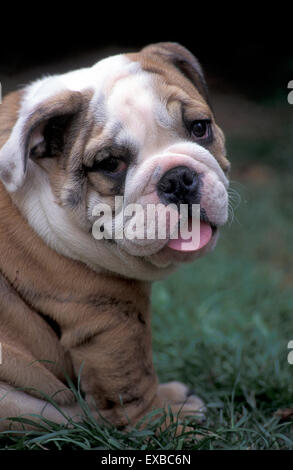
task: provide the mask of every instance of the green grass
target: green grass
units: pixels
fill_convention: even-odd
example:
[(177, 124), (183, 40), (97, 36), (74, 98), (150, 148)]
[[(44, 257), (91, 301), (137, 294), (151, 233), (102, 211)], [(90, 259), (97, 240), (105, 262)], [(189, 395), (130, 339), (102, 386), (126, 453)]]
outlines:
[[(98, 426), (89, 416), (85, 421), (70, 428), (64, 428), (45, 422), (42, 430), (14, 435), (0, 432), (0, 447), (8, 449), (208, 449), (293, 449), (293, 433), (292, 422), (279, 420), (275, 415), (276, 410), (293, 406), (293, 366), (287, 363), (287, 344), (293, 337), (292, 310), (293, 252), (292, 179), (289, 173), (292, 163), (289, 152), (292, 139), (289, 129), (282, 129), (287, 150), (278, 161), (278, 147), (275, 142), (251, 140), (243, 148), (241, 136), (228, 143), (234, 150), (234, 164), (238, 182), (232, 182), (232, 204), (235, 209), (234, 218), (223, 230), (215, 251), (192, 265), (183, 267), (166, 281), (155, 283), (153, 290), (153, 340), (154, 360), (160, 381), (179, 380), (188, 384), (207, 403), (208, 413), (204, 426), (193, 425), (195, 433), (175, 438), (176, 418), (167, 430), (155, 435), (155, 427), (152, 423), (143, 431), (133, 429), (127, 433), (108, 426)], [(247, 175), (243, 169), (245, 152), (250, 155), (247, 166), (258, 164), (257, 177), (254, 172)], [(268, 149), (269, 160), (264, 164), (265, 149)], [(194, 434), (201, 434), (203, 439), (198, 440)]]

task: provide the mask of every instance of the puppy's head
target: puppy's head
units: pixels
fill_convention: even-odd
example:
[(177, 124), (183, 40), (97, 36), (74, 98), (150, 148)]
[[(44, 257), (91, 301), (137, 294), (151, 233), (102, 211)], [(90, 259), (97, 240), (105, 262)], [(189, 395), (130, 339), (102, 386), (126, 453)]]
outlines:
[[(98, 62), (93, 67), (42, 79), (27, 87), (23, 92), (19, 115), (9, 138), (0, 151), (0, 178), (29, 223), (52, 248), (65, 255), (84, 262), (96, 270), (103, 269), (134, 278), (151, 280), (161, 278), (182, 262), (192, 261), (210, 250), (215, 244), (219, 227), (226, 222), (228, 209), (227, 180), (228, 162), (226, 158), (223, 133), (217, 125), (209, 102), (205, 80), (197, 59), (183, 47), (174, 43), (161, 43), (146, 47), (138, 53), (115, 56)], [(179, 235), (172, 240), (172, 232), (180, 218), (178, 211), (181, 204), (186, 205), (190, 220), (192, 205), (200, 206), (200, 240), (197, 246), (186, 247)], [(164, 223), (163, 237), (160, 227)], [(133, 229), (139, 229), (140, 237)]]

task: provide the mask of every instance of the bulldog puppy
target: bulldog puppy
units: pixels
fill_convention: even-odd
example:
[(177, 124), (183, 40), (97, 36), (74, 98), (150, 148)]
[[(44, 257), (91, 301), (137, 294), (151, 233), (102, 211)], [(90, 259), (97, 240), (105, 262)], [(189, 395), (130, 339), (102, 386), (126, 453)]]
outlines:
[[(204, 410), (203, 401), (188, 392), (188, 387), (176, 381), (159, 386), (152, 362), (150, 312), (150, 281), (164, 278), (182, 263), (192, 262), (215, 247), (219, 227), (226, 222), (228, 209), (227, 176), (229, 164), (226, 158), (223, 133), (217, 125), (209, 102), (205, 80), (197, 59), (181, 45), (174, 43), (159, 43), (145, 48), (138, 53), (124, 54), (102, 60), (93, 66), (60, 75), (45, 77), (6, 97), (0, 107), (0, 338), (2, 349), (2, 362), (0, 366), (0, 429), (17, 427), (8, 417), (38, 415), (59, 423), (67, 423), (66, 418), (83, 419), (78, 403), (66, 384), (66, 377), (79, 384), (81, 392), (97, 419), (103, 417), (118, 427), (133, 424), (153, 409), (171, 406), (174, 414), (201, 416)], [(113, 225), (128, 223), (114, 207), (117, 196), (123, 197), (122, 205), (139, 204), (146, 212), (148, 204), (163, 205), (200, 204), (200, 243), (185, 250), (182, 238), (170, 239), (171, 228), (165, 238), (141, 239), (94, 237), (95, 207), (102, 203), (112, 208)], [(57, 409), (49, 399), (59, 404)]]

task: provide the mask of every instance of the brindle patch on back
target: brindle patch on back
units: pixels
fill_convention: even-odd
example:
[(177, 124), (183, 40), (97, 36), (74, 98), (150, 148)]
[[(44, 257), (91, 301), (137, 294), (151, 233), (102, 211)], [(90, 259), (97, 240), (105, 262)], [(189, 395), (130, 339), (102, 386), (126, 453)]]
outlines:
[(0, 106), (0, 149), (8, 139), (17, 119), (21, 100), (23, 95), (23, 91), (16, 91), (6, 96)]

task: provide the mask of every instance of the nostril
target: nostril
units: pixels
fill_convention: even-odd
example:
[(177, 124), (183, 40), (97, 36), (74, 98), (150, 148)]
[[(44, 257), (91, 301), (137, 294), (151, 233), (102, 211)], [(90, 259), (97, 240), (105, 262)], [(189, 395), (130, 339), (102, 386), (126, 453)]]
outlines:
[(175, 192), (176, 188), (176, 183), (174, 180), (166, 178), (160, 182), (159, 187), (161, 191), (167, 194), (171, 194)]
[(195, 177), (195, 173), (188, 170), (184, 172), (182, 176), (182, 181), (185, 186), (191, 186), (193, 184)]

